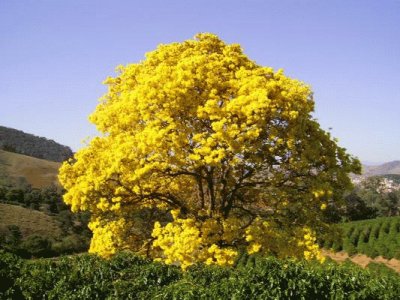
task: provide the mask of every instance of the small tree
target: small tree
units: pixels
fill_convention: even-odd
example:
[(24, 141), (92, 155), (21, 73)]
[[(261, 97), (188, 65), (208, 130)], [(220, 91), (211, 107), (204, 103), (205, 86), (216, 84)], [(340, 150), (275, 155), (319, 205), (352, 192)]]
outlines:
[(5, 196), (6, 201), (15, 202), (23, 203), (24, 201), (24, 192), (22, 189), (18, 188), (12, 188), (14, 189), (9, 189)]
[(271, 68), (259, 66), (244, 55), (239, 45), (227, 45), (213, 34), (198, 34), (194, 40), (160, 46), (154, 51), (147, 54), (145, 61), (118, 68), (119, 76), (104, 81), (110, 88), (90, 118), (102, 134), (94, 139), (72, 159), (62, 165), (59, 178), (67, 192), (63, 198), (75, 211), (88, 209), (92, 214), (90, 228), (94, 231), (90, 251), (107, 257), (119, 249), (139, 250), (147, 245), (153, 245), (149, 253), (170, 263), (178, 263), (185, 267), (197, 261), (221, 264), (231, 264), (241, 246), (252, 252), (274, 253), (279, 256), (294, 256), (319, 257), (318, 247), (314, 244), (315, 231), (325, 226), (322, 211), (330, 201), (337, 201), (351, 184), (347, 174), (359, 171), (359, 163), (336, 144), (311, 116), (314, 106), (310, 88), (302, 82), (286, 77), (282, 71), (274, 72)]
[(27, 239), (22, 242), (21, 248), (25, 251), (30, 255), (34, 257), (49, 257), (53, 255), (53, 252), (51, 248), (52, 244), (50, 240), (46, 237), (43, 237), (39, 235), (30, 235)]

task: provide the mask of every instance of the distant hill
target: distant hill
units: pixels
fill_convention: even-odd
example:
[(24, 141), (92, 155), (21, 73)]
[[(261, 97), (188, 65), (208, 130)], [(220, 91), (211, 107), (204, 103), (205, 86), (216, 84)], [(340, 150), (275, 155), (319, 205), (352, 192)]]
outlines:
[(15, 153), (0, 150), (0, 185), (19, 185), (25, 183), (29, 184), (36, 188), (41, 188), (53, 185), (58, 185), (58, 181), (57, 176), (60, 163), (32, 157)]
[(68, 147), (43, 137), (39, 137), (16, 129), (0, 126), (0, 149), (21, 154), (57, 162), (61, 162), (73, 156), (72, 150)]
[(363, 168), (362, 175), (366, 177), (384, 175), (391, 174), (400, 175), (400, 161), (391, 161), (393, 162), (389, 162), (379, 165), (372, 166), (364, 165), (363, 164)]

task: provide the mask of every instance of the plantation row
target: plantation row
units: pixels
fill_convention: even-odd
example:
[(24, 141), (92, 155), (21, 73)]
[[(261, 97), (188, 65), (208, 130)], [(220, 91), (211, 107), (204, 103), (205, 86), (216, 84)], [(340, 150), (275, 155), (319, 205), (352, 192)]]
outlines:
[(212, 267), (201, 265), (189, 268), (187, 272), (183, 272), (177, 267), (154, 262), (126, 253), (121, 253), (109, 260), (104, 260), (95, 256), (88, 255), (65, 257), (59, 259), (21, 260), (9, 253), (0, 252), (0, 299), (7, 299), (175, 299), (400, 299), (400, 276), (376, 266), (377, 271), (364, 270), (356, 266), (348, 264), (340, 265), (330, 262), (322, 264), (288, 260), (283, 261), (273, 258), (259, 258), (245, 255), (241, 256), (235, 268)]
[(335, 251), (339, 251), (343, 250), (347, 252), (351, 255), (358, 253), (362, 253), (373, 258), (380, 255), (388, 259), (395, 258), (400, 260), (400, 217), (388, 217), (384, 218), (379, 218), (371, 220), (367, 220), (344, 223), (339, 225), (343, 232), (343, 239), (327, 239), (322, 243), (324, 248), (332, 249)]

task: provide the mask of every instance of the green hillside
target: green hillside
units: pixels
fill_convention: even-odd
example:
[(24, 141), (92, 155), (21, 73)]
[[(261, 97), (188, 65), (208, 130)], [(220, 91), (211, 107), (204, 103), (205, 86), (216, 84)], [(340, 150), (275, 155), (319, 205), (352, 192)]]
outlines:
[(383, 257), (389, 259), (393, 258), (400, 259), (400, 216), (395, 217), (388, 217), (344, 223), (338, 225), (343, 234), (341, 239), (327, 239), (322, 242), (323, 247), (329, 249), (331, 248), (336, 251), (344, 250), (350, 254), (363, 253), (370, 257), (382, 256)]
[(15, 153), (0, 150), (0, 185), (19, 185), (26, 182), (36, 188), (41, 188), (54, 185), (58, 185), (58, 181), (57, 176), (60, 163), (32, 157)]

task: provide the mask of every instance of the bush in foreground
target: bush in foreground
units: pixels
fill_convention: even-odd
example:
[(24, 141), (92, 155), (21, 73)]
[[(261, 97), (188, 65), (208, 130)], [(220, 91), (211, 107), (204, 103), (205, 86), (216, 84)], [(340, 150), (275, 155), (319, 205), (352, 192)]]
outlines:
[(5, 251), (0, 249), (0, 299), (14, 297), (20, 296), (19, 292), (15, 288), (15, 283), (16, 279), (20, 276), (20, 270), (22, 262), (18, 257), (13, 254), (5, 252)]
[(52, 259), (30, 260), (23, 262), (1, 251), (0, 258), (2, 281), (6, 278), (10, 283), (8, 287), (8, 296), (2, 298), (17, 299), (111, 299), (400, 299), (400, 276), (380, 270), (376, 273), (372, 270), (364, 270), (357, 266), (350, 264), (339, 265), (329, 262), (322, 264), (302, 261), (282, 260), (245, 255), (241, 256), (235, 267), (225, 267), (198, 265), (190, 267), (186, 272), (182, 272), (179, 267), (158, 263), (127, 253), (121, 253), (108, 260), (104, 260), (96, 256), (88, 255), (65, 257), (56, 260)]

